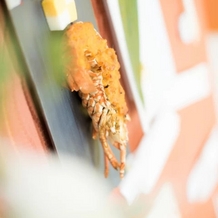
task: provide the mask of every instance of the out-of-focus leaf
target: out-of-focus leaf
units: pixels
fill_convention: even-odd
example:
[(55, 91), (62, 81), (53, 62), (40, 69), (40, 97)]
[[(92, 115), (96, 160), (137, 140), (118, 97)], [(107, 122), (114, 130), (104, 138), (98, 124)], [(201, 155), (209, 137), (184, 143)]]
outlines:
[(4, 101), (5, 97), (5, 84), (6, 84), (9, 77), (10, 69), (10, 62), (8, 56), (8, 54), (6, 52), (5, 46), (6, 45), (2, 44), (0, 46), (0, 117), (2, 113), (2, 105)]
[(135, 79), (137, 85), (138, 91), (142, 101), (143, 101), (143, 99), (140, 80), (141, 78), (141, 69), (139, 53), (139, 35), (138, 18), (137, 1), (135, 0), (119, 0), (120, 11), (126, 39), (128, 49), (129, 53), (130, 59), (134, 73)]
[(52, 73), (51, 75), (56, 82), (61, 85), (64, 85), (65, 81), (65, 72), (66, 61), (66, 57), (63, 45), (63, 38), (62, 33), (54, 33), (50, 38), (47, 52), (49, 60), (51, 64), (52, 69)]

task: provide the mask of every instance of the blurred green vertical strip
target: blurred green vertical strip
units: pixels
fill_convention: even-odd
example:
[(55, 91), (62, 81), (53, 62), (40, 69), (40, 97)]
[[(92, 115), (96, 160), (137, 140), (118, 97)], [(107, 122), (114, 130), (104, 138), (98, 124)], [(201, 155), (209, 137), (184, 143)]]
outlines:
[(0, 118), (2, 115), (2, 110), (5, 97), (5, 87), (7, 80), (9, 76), (9, 67), (10, 65), (7, 53), (6, 54), (5, 44), (1, 44), (3, 45), (0, 45)]
[(134, 72), (136, 84), (137, 84), (138, 91), (142, 101), (143, 103), (143, 97), (142, 93), (140, 80), (141, 78), (141, 72), (139, 52), (139, 36), (138, 17), (137, 0), (119, 0), (120, 11), (126, 39), (128, 49), (131, 63)]

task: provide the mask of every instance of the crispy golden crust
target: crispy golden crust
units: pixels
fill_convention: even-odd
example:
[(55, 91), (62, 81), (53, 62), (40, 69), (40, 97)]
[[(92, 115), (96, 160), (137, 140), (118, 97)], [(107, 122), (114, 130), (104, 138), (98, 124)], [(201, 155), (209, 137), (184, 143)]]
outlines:
[[(125, 99), (125, 94), (119, 80), (120, 76), (119, 70), (120, 66), (117, 59), (115, 52), (112, 48), (108, 48), (106, 40), (102, 39), (96, 31), (91, 23), (84, 23), (80, 22), (72, 25), (66, 30), (66, 39), (67, 57), (70, 61), (67, 65), (67, 78), (69, 86), (72, 91), (79, 91), (79, 94), (82, 100), (82, 105), (86, 108), (88, 113), (92, 119), (93, 129), (93, 139), (98, 136), (104, 150), (105, 166), (105, 177), (107, 177), (109, 170), (108, 160), (111, 164), (111, 165), (120, 172), (120, 177), (123, 178), (125, 168), (126, 146), (128, 139), (128, 133), (126, 123), (128, 121), (127, 110)], [(110, 141), (113, 146), (120, 150), (120, 164), (114, 155), (107, 141)]]
[(94, 72), (98, 71), (103, 76), (103, 81), (104, 91), (109, 101), (115, 110), (121, 115), (125, 115), (128, 109), (125, 100), (125, 94), (119, 80), (120, 76), (119, 70), (120, 66), (116, 56), (115, 52), (112, 48), (108, 48), (106, 40), (102, 39), (100, 35), (96, 31), (91, 23), (85, 23), (79, 22), (72, 25), (67, 29), (66, 34), (66, 41), (68, 49), (68, 55), (70, 58), (70, 63), (68, 67), (67, 73), (68, 79), (68, 83), (72, 91), (77, 91), (79, 90), (84, 93), (90, 93), (96, 90), (94, 83), (90, 76), (90, 72)]

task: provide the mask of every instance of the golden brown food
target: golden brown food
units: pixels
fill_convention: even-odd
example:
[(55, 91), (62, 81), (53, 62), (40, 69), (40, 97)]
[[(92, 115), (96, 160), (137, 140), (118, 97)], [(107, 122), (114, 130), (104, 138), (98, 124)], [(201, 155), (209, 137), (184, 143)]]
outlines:
[[(79, 91), (79, 94), (82, 99), (82, 104), (87, 110), (92, 119), (93, 127), (93, 138), (99, 136), (105, 155), (105, 175), (107, 178), (109, 170), (108, 159), (115, 169), (119, 170), (121, 179), (124, 175), (126, 150), (126, 145), (128, 138), (126, 123), (128, 121), (127, 108), (124, 91), (119, 81), (120, 77), (119, 68), (120, 68), (115, 51), (107, 46), (107, 41), (101, 38), (101, 37), (96, 31), (91, 23), (86, 23), (78, 22), (70, 26), (66, 31), (66, 38), (67, 56), (69, 59), (66, 72), (68, 84), (72, 91)], [(110, 147), (107, 142), (108, 139), (114, 146), (120, 150), (120, 164), (116, 159)]]

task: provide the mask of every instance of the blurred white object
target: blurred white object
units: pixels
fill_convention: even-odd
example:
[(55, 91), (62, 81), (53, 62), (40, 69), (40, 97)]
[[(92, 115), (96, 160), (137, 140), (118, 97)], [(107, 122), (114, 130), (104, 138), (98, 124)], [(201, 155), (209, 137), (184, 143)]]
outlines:
[(199, 40), (200, 38), (200, 27), (198, 19), (198, 17), (194, 0), (182, 0), (184, 8), (184, 12), (180, 15), (178, 23), (178, 27), (180, 36), (183, 42), (187, 44), (190, 43), (192, 43)]
[(212, 94), (211, 90), (212, 91), (211, 87), (211, 83), (209, 79), (209, 67), (207, 63), (201, 63), (197, 65), (182, 72), (175, 76), (172, 82), (172, 83), (164, 93), (164, 95), (162, 105), (165, 105), (173, 110), (177, 111), (187, 107), (190, 105), (202, 100)]
[(195, 164), (189, 176), (187, 183), (187, 195), (189, 202), (206, 202), (209, 198), (217, 186), (218, 182), (218, 128), (216, 125), (212, 130), (199, 158)]
[(6, 4), (8, 8), (8, 10), (11, 10), (21, 4), (21, 0), (5, 0)]
[(150, 212), (149, 213), (145, 218), (180, 218), (182, 217), (180, 213), (177, 201), (171, 185), (169, 184), (164, 184), (154, 201)]
[(168, 88), (171, 85), (174, 78), (177, 75), (173, 56), (169, 39), (168, 34), (164, 20), (162, 9), (159, 0), (138, 0), (139, 31), (140, 51), (140, 60), (144, 68), (142, 75), (141, 83), (144, 99), (145, 105), (145, 109), (143, 113), (146, 119), (143, 119), (143, 121), (149, 130), (152, 121), (162, 107), (163, 98), (163, 94)]
[(132, 161), (132, 165), (128, 172), (122, 181), (120, 185), (120, 190), (123, 196), (124, 196), (130, 205), (140, 193), (148, 194), (152, 190), (158, 179), (164, 167), (171, 150), (175, 143), (180, 131), (180, 119), (176, 112), (167, 111), (162, 113), (157, 116), (155, 121), (150, 130), (142, 140), (139, 145), (134, 155), (134, 160)]
[(42, 2), (42, 6), (45, 14), (48, 25), (51, 31), (63, 30), (72, 22), (76, 21), (77, 19), (77, 13), (76, 6), (74, 0), (43, 0)]
[(114, 210), (108, 200), (109, 189), (105, 183), (94, 170), (83, 162), (75, 157), (72, 159), (66, 156), (64, 159), (62, 154), (61, 164), (57, 157), (52, 156), (42, 160), (40, 157), (32, 154), (21, 155), (17, 158), (12, 157), (5, 160), (5, 175), (3, 179), (4, 183), (1, 183), (1, 192), (6, 200), (8, 208), (10, 208), (10, 213), (14, 214), (16, 218), (70, 218), (74, 217), (79, 218), (87, 218), (93, 217), (97, 218), (108, 217), (123, 217)]
[[(140, 56), (142, 65), (146, 67), (142, 75), (142, 87), (145, 105), (145, 109), (144, 113), (146, 118), (142, 121), (150, 128), (153, 119), (165, 106), (169, 107), (173, 110), (179, 110), (188, 106), (207, 97), (211, 94), (211, 85), (209, 79), (209, 68), (207, 63), (200, 63), (182, 72), (177, 72), (168, 33), (166, 27), (160, 1), (156, 0), (151, 1), (149, 0), (138, 0), (139, 25), (140, 47)], [(183, 0), (183, 3), (186, 15), (184, 15), (185, 19), (187, 18), (188, 25), (191, 25), (191, 31), (184, 24), (182, 31), (186, 31), (189, 38), (188, 40), (197, 40), (198, 36), (200, 34), (198, 19), (195, 6), (193, 0)]]

